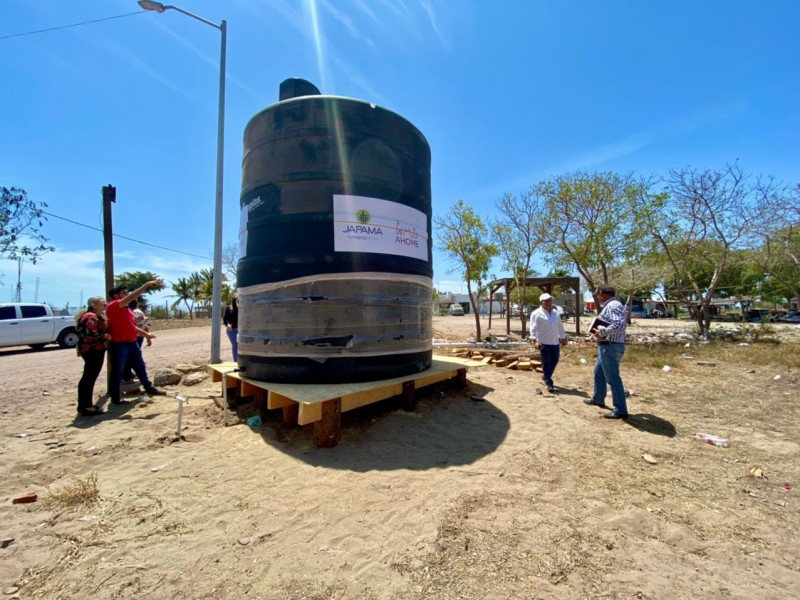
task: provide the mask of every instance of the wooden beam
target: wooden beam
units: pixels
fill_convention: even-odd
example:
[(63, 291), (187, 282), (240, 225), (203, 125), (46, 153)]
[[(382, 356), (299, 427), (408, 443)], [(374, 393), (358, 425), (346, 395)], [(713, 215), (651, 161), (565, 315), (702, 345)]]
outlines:
[(296, 404), (298, 403), (294, 400), (278, 393), (270, 390), (269, 395), (267, 402), (267, 406), (269, 410), (275, 409), (282, 408)]
[(305, 425), (313, 423), (320, 420), (322, 417), (322, 403), (299, 403), (298, 425)]
[(346, 412), (384, 399), (399, 395), (403, 392), (403, 384), (399, 383), (395, 383), (390, 385), (363, 391), (342, 397), (342, 412)]
[(324, 448), (332, 448), (336, 446), (341, 438), (341, 399), (338, 398), (321, 403), (321, 420), (314, 422), (314, 442), (317, 447)]

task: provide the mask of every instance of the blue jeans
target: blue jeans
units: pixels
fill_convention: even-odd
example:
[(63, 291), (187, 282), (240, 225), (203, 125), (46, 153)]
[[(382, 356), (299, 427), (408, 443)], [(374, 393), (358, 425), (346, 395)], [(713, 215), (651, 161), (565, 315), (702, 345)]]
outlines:
[(611, 387), (613, 405), (615, 414), (627, 415), (628, 413), (623, 383), (619, 371), (619, 365), (625, 351), (625, 345), (621, 343), (608, 343), (598, 345), (598, 359), (594, 369), (594, 402), (601, 404), (605, 402), (607, 386)]
[(543, 379), (548, 387), (553, 387), (553, 381), (552, 376), (560, 359), (560, 344), (548, 345), (542, 344), (540, 350), (541, 351), (542, 363)]
[(148, 376), (140, 348), (135, 340), (133, 342), (111, 342), (109, 345), (109, 358), (110, 374), (108, 394), (112, 401), (120, 401), (120, 389), (122, 372), (130, 359), (131, 367), (146, 391), (154, 386)]
[(233, 361), (236, 362), (238, 361), (238, 343), (237, 338), (238, 328), (234, 328), (230, 329), (226, 329), (226, 333), (228, 337), (231, 344), (232, 350)]
[[(133, 366), (131, 357), (129, 357), (128, 363), (125, 365), (122, 376), (123, 381), (129, 381), (133, 379)], [(137, 344), (141, 350), (143, 346), (144, 337), (140, 335), (137, 339)]]

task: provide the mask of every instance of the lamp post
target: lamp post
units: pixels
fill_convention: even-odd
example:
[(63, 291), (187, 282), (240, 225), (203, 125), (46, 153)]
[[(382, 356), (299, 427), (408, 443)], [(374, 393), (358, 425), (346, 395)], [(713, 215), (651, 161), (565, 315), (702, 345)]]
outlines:
[(227, 24), (225, 20), (218, 24), (175, 6), (147, 0), (139, 0), (138, 3), (143, 9), (163, 13), (166, 9), (174, 10), (215, 28), (221, 32), (220, 70), (219, 87), (216, 183), (215, 211), (214, 262), (212, 306), (211, 363), (216, 364), (221, 362), (220, 352), (221, 326), (222, 234), (223, 204), (223, 171), (224, 137), (225, 78), (226, 66), (226, 40)]

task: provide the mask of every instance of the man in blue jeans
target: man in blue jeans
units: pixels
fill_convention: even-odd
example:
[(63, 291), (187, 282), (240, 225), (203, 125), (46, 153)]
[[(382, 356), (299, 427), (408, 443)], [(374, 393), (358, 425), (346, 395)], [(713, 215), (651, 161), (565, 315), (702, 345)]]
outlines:
[(598, 359), (594, 369), (594, 393), (592, 398), (584, 400), (586, 404), (606, 407), (605, 402), (607, 387), (611, 387), (613, 411), (603, 414), (604, 419), (627, 419), (629, 415), (626, 402), (625, 392), (619, 369), (619, 365), (625, 351), (625, 340), (627, 324), (627, 316), (624, 305), (616, 296), (616, 291), (612, 286), (602, 285), (596, 291), (602, 307), (598, 318), (607, 324), (590, 333), (591, 339), (598, 343)]
[(118, 286), (108, 291), (111, 299), (106, 306), (106, 314), (108, 325), (108, 331), (110, 335), (108, 369), (109, 367), (108, 393), (112, 404), (122, 404), (120, 385), (123, 370), (130, 359), (132, 368), (149, 396), (162, 396), (166, 393), (154, 387), (148, 376), (139, 345), (136, 340), (139, 334), (151, 340), (153, 335), (136, 326), (134, 314), (127, 306), (140, 295), (150, 288), (162, 284), (161, 280), (154, 280), (146, 283), (129, 293), (125, 286)]
[(555, 389), (552, 377), (560, 358), (560, 347), (566, 343), (566, 335), (562, 321), (557, 311), (553, 309), (553, 298), (548, 292), (539, 296), (540, 306), (531, 313), (530, 320), (530, 337), (536, 342), (536, 347), (541, 353), (543, 374), (542, 379), (547, 387), (548, 392), (553, 393)]

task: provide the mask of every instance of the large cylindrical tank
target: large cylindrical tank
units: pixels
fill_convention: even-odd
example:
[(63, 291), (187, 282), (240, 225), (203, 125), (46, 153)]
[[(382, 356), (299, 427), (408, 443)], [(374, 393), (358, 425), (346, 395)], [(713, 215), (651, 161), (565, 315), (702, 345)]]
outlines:
[(280, 101), (254, 116), (245, 128), (240, 223), (240, 259), (238, 265), (239, 319), (239, 363), (247, 377), (266, 381), (304, 383), (352, 382), (391, 378), (420, 372), (430, 367), (432, 355), (432, 293), (430, 147), (419, 130), (399, 115), (370, 103), (354, 99), (321, 95), (311, 83), (293, 78), (281, 84)]

